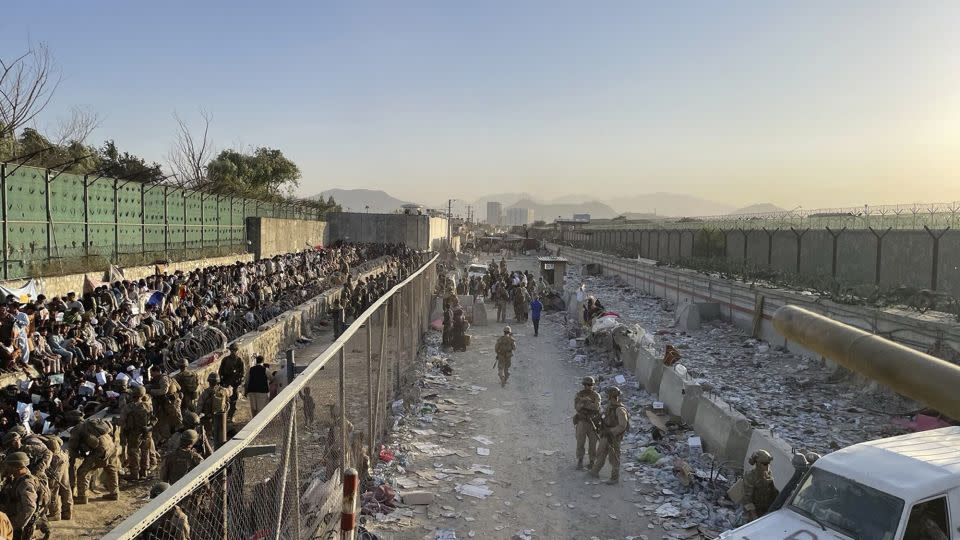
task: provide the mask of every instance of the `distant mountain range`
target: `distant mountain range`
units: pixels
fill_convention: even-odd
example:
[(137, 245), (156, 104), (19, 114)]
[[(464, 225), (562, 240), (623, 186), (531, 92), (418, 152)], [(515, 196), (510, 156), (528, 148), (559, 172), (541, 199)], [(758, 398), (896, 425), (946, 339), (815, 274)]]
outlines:
[[(626, 213), (630, 219), (654, 219), (658, 217), (685, 217), (748, 213), (766, 213), (784, 211), (771, 203), (759, 203), (740, 208), (690, 195), (662, 192), (620, 198), (615, 200), (601, 201), (586, 195), (566, 195), (546, 200), (539, 199), (527, 193), (502, 193), (488, 195), (475, 200), (472, 204), (476, 216), (483, 222), (486, 218), (486, 202), (501, 202), (505, 211), (510, 208), (527, 208), (534, 210), (534, 219), (551, 222), (559, 216), (570, 218), (574, 214), (589, 214), (596, 219), (610, 219)], [(345, 211), (379, 213), (393, 213), (410, 202), (398, 199), (381, 190), (357, 189), (329, 189), (314, 197), (333, 197)]]
[(381, 190), (357, 189), (329, 189), (311, 198), (321, 197), (325, 199), (331, 196), (347, 212), (392, 213), (400, 209), (402, 205), (410, 203), (393, 197)]

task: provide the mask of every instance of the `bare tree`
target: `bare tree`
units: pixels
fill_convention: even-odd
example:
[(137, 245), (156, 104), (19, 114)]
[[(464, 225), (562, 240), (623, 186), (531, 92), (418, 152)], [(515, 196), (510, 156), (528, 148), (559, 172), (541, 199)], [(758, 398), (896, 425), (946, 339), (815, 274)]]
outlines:
[(62, 79), (62, 74), (54, 62), (52, 54), (46, 44), (41, 43), (35, 46), (31, 45), (25, 53), (11, 60), (0, 59), (0, 138), (15, 138), (18, 130), (30, 122), (47, 107)]
[(65, 119), (59, 119), (56, 127), (47, 139), (58, 146), (62, 146), (72, 142), (83, 143), (95, 129), (99, 127), (101, 123), (101, 118), (92, 108), (75, 106), (71, 110), (70, 116)]
[(213, 144), (209, 136), (209, 129), (212, 116), (204, 110), (200, 110), (203, 121), (202, 134), (195, 136), (186, 123), (175, 112), (173, 116), (178, 126), (173, 146), (167, 156), (169, 168), (175, 173), (176, 182), (180, 187), (201, 188), (206, 182), (207, 166), (214, 152)]

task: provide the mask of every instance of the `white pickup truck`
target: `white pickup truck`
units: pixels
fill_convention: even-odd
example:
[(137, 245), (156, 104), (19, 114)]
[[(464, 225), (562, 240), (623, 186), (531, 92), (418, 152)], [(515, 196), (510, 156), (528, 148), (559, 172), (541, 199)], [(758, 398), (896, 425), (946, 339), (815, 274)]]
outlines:
[(722, 533), (719, 538), (733, 540), (960, 540), (960, 427), (949, 427), (857, 444), (821, 457), (809, 470), (783, 508), (736, 529)]

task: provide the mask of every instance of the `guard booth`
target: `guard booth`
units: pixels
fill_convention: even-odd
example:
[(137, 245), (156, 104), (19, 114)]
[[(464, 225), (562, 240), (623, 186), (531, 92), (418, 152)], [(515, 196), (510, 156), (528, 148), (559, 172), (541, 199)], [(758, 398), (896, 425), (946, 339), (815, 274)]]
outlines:
[(556, 289), (563, 290), (565, 273), (568, 260), (561, 257), (550, 256), (546, 257), (539, 257), (540, 273), (546, 283), (548, 283)]

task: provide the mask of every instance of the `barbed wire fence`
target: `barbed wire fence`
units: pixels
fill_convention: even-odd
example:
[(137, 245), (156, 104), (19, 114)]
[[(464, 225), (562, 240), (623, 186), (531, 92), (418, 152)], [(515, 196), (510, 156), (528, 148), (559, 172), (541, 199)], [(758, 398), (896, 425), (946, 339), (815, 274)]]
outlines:
[[(396, 397), (410, 404), (416, 356), (431, 307), (430, 301), (437, 281), (437, 254), (430, 261), (382, 297), (353, 322), (335, 342), (309, 364), (252, 420), (198, 467), (114, 528), (104, 538), (114, 540), (149, 539), (321, 539), (338, 537), (342, 497), (342, 470), (355, 467), (360, 473), (360, 493), (372, 487), (368, 473), (376, 461), (379, 443), (388, 431)], [(185, 522), (189, 527), (188, 537), (183, 529)]]

